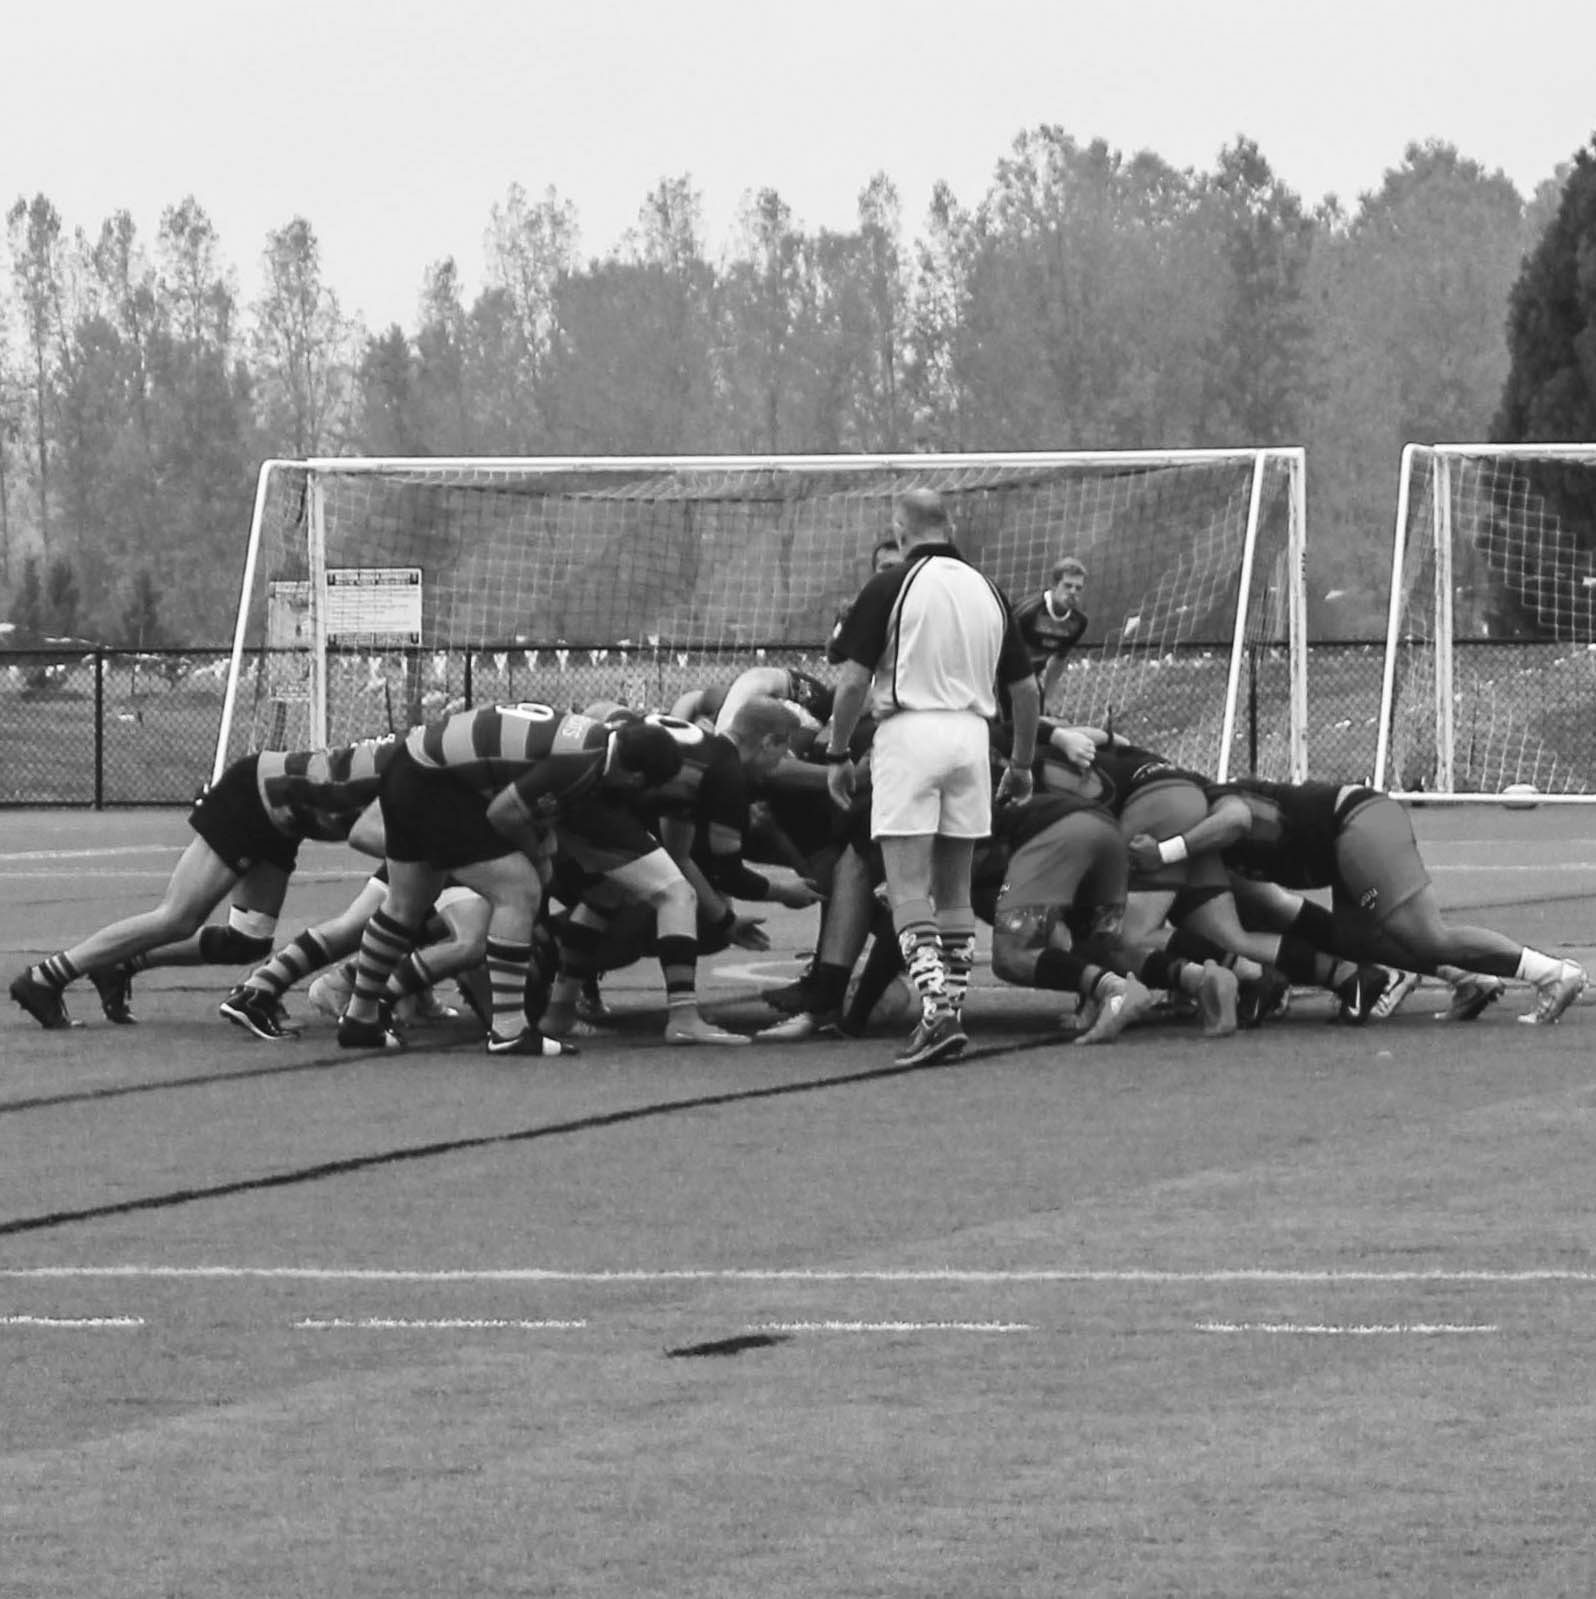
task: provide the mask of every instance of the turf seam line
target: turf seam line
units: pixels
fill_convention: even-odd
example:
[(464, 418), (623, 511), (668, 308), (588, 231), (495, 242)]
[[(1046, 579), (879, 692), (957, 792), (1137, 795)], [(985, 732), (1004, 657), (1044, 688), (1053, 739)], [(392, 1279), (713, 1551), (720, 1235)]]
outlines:
[[(891, 1065), (845, 1075), (715, 1093), (633, 1107), (509, 1132), (445, 1140), (323, 1162), (299, 1168), (116, 1202), (0, 1221), (0, 1238), (69, 1225), (314, 1182), (340, 1176), (474, 1150), (501, 1147), (628, 1124), (674, 1114), (872, 1083), (934, 1070), (948, 1070), (1001, 1056), (1047, 1047), (1072, 1047), (1065, 1041), (1054, 1037), (972, 1049), (951, 1060), (911, 1065)], [(382, 1057), (378, 1051), (348, 1055), (350, 1061)]]

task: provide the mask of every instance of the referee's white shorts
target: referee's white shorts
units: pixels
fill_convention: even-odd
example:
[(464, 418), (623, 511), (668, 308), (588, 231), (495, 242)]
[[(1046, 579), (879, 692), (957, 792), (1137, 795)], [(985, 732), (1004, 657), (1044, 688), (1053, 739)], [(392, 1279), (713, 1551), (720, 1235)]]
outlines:
[(990, 835), (992, 807), (991, 763), (988, 722), (972, 711), (902, 711), (883, 720), (877, 728), (871, 748), (871, 828), (873, 837), (934, 835), (953, 838), (980, 839)]

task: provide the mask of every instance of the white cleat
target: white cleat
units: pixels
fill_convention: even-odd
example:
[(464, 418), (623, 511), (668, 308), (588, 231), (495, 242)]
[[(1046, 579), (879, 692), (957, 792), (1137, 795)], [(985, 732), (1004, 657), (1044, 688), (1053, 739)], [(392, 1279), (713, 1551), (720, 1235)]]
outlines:
[(1423, 983), (1420, 973), (1391, 969), (1391, 980), (1386, 989), (1375, 1003), (1370, 1013), (1372, 1019), (1385, 1020), (1392, 1016)]
[(1154, 1001), (1151, 993), (1137, 978), (1110, 974), (1098, 982), (1095, 996), (1099, 1003), (1097, 1011), (1089, 1026), (1075, 1038), (1076, 1045), (1094, 1045), (1109, 1042), (1153, 1009)]
[(1574, 962), (1564, 961), (1559, 971), (1554, 977), (1535, 984), (1537, 1002), (1534, 1009), (1518, 1018), (1520, 1022), (1533, 1025), (1551, 1025), (1557, 1022), (1563, 1014), (1579, 997), (1587, 985), (1587, 976), (1583, 969)]
[(721, 1028), (701, 1017), (668, 1022), (663, 1037), (666, 1044), (677, 1045), (744, 1046), (753, 1043), (751, 1036)]

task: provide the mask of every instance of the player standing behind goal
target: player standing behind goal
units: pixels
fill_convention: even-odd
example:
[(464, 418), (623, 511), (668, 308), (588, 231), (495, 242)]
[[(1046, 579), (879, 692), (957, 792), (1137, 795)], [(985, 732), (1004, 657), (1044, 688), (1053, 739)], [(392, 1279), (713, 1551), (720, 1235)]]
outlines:
[(1048, 587), (1014, 609), (1015, 621), (1040, 679), (1042, 705), (1045, 709), (1063, 672), (1068, 655), (1087, 630), (1088, 618), (1081, 606), (1087, 580), (1087, 571), (1081, 560), (1069, 555), (1054, 563)]
[(850, 611), (839, 641), (842, 662), (827, 749), (828, 785), (833, 801), (846, 809), (856, 786), (849, 742), (868, 702), (878, 724), (872, 750), (871, 833), (880, 847), (894, 927), (910, 978), (922, 998), (923, 1017), (897, 1061), (909, 1065), (953, 1057), (967, 1044), (961, 1013), (976, 948), (971, 886), (974, 845), (990, 832), (993, 797), (988, 722), (996, 715), (999, 684), (1012, 696), (1014, 728), (1011, 763), (998, 784), (999, 803), (1030, 798), (1040, 699), (1032, 667), (1004, 594), (960, 555), (943, 498), (932, 490), (912, 490), (898, 497), (892, 522), (905, 562), (868, 580)]

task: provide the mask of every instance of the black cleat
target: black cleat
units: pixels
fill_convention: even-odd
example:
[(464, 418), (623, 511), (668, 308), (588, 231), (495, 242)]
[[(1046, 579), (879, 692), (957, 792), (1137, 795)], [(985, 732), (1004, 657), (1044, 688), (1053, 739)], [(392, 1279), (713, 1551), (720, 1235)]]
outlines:
[(110, 1022), (119, 1025), (133, 1025), (137, 1020), (131, 1010), (132, 988), (132, 974), (125, 966), (117, 965), (88, 973), (98, 994), (103, 1013)]
[(561, 1056), (574, 1056), (580, 1054), (579, 1048), (571, 1043), (547, 1036), (538, 1029), (530, 1026), (508, 1039), (490, 1030), (487, 1041), (487, 1052), (494, 1057), (511, 1056), (549, 1058)]
[(241, 985), (231, 990), (218, 1007), (218, 1014), (263, 1040), (279, 1041), (299, 1038), (298, 1030), (285, 1025), (283, 1008), (277, 999), (264, 991)]
[(30, 968), (17, 976), (10, 984), (9, 992), (12, 999), (25, 1010), (43, 1027), (50, 1030), (70, 1028), (75, 1025), (67, 1012), (62, 991), (34, 978)]
[(1244, 1030), (1256, 1029), (1267, 1019), (1286, 1015), (1290, 1010), (1291, 988), (1289, 981), (1271, 968), (1266, 968), (1261, 978), (1242, 982), (1239, 989), (1237, 1011), (1239, 1027)]
[(1366, 1023), (1391, 982), (1392, 973), (1383, 966), (1359, 966), (1354, 976), (1336, 987), (1335, 992), (1341, 1004), (1332, 1019), (1350, 1025), (1362, 1025)]
[(405, 1042), (385, 1008), (375, 1021), (358, 1020), (345, 1015), (338, 1024), (337, 1043), (340, 1048), (355, 1049), (393, 1050), (405, 1048)]
[(760, 998), (772, 1009), (783, 1015), (797, 1015), (817, 1008), (817, 997), (806, 975), (789, 984), (768, 988), (761, 991)]

